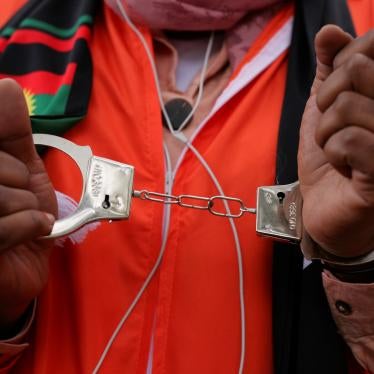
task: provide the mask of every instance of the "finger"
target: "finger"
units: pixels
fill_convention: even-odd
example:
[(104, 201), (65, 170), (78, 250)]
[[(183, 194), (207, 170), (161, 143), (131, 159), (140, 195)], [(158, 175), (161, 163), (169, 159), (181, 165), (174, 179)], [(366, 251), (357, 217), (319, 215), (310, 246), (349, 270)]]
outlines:
[(25, 164), (20, 161), (12, 156), (4, 152), (0, 152), (0, 163), (1, 167), (0, 172), (0, 184), (16, 188), (21, 188), (23, 189), (28, 187), (30, 174)]
[(352, 37), (340, 28), (334, 25), (326, 25), (317, 34), (315, 40), (315, 48), (317, 64), (316, 76), (312, 88), (312, 93), (316, 92), (320, 85), (331, 73), (333, 69), (333, 62), (336, 55), (347, 45), (352, 41)]
[(0, 80), (0, 149), (12, 155), (27, 164), (30, 161), (35, 159), (36, 153), (32, 138), (30, 121), (27, 107), (21, 87), (14, 81), (10, 79)]
[(35, 195), (31, 192), (26, 190), (10, 188), (5, 186), (0, 185), (0, 217), (10, 215), (14, 213), (19, 212), (25, 210), (35, 210), (39, 208), (39, 203)]
[(353, 37), (349, 34), (345, 32), (339, 27), (335, 25), (325, 25), (316, 35), (315, 42), (315, 46), (316, 56), (321, 63), (329, 66), (333, 67), (333, 63), (335, 58), (337, 54), (353, 40)]
[(353, 171), (357, 171), (365, 175), (368, 181), (374, 181), (374, 133), (366, 129), (358, 127), (352, 126), (343, 129), (331, 136), (323, 149), (327, 159), (334, 167), (344, 175), (350, 177)]
[(316, 129), (315, 134), (315, 140), (322, 149), (332, 135), (347, 127), (356, 126), (363, 128), (374, 133), (374, 100), (354, 92), (345, 91), (339, 94), (331, 106), (324, 112)]
[(13, 214), (9, 216), (0, 218), (0, 252), (7, 249), (49, 234), (52, 229), (54, 221), (53, 216), (36, 210), (28, 210)]
[(0, 150), (10, 154), (24, 163), (27, 167), (30, 173), (30, 189), (39, 199), (41, 210), (55, 212), (56, 210), (56, 203), (54, 193), (50, 182), (48, 176), (45, 172), (44, 166), (36, 152), (33, 142), (29, 116), (22, 90), (18, 84), (9, 79), (0, 80)]
[(371, 30), (362, 36), (355, 39), (354, 42), (348, 45), (338, 53), (334, 59), (334, 63), (333, 64), (335, 70), (347, 62), (353, 55), (358, 54), (364, 54), (370, 58), (374, 59), (374, 30)]
[(317, 102), (319, 109), (323, 112), (331, 105), (339, 94), (344, 91), (353, 91), (374, 99), (374, 60), (362, 54), (355, 54), (343, 65), (333, 72), (331, 74), (321, 86), (319, 89), (317, 97)]

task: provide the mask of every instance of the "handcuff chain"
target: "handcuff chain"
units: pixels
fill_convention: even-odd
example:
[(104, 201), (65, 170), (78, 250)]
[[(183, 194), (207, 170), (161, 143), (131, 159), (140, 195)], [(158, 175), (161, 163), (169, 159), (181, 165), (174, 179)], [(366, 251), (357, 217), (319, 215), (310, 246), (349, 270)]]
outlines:
[[(238, 218), (242, 217), (244, 213), (256, 214), (256, 209), (246, 207), (241, 199), (232, 197), (216, 195), (216, 196), (208, 197), (184, 194), (180, 195), (174, 195), (149, 191), (145, 190), (133, 191), (133, 197), (139, 199), (158, 203), (179, 205), (180, 207), (201, 210), (208, 210), (212, 215), (228, 218)], [(230, 212), (215, 210), (214, 208), (215, 203), (220, 201), (224, 204), (230, 204), (231, 208), (235, 203), (237, 207), (234, 213)]]

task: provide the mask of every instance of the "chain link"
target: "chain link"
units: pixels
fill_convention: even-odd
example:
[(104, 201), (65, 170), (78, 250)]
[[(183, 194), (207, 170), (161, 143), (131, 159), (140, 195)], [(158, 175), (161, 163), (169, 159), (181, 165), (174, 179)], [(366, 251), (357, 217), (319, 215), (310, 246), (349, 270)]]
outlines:
[[(252, 208), (247, 208), (241, 199), (232, 197), (222, 196), (217, 196), (207, 197), (183, 194), (181, 195), (174, 195), (155, 192), (152, 192), (145, 190), (133, 191), (133, 197), (148, 201), (165, 204), (173, 204), (181, 206), (179, 207), (201, 210), (206, 210), (216, 216), (228, 218), (238, 218), (242, 217), (244, 213), (256, 214), (256, 209)], [(232, 212), (230, 208), (229, 212), (216, 210), (215, 206), (217, 202), (222, 202), (225, 208), (230, 204), (231, 209), (235, 203), (236, 209)]]

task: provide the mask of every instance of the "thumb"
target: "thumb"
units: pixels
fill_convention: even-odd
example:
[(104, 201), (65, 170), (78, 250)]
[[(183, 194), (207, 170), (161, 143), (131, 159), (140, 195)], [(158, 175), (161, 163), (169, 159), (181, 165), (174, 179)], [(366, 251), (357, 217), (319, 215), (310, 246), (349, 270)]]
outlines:
[(53, 187), (46, 172), (42, 161), (37, 154), (32, 137), (32, 133), (28, 110), (22, 89), (16, 82), (10, 79), (4, 79), (0, 81), (0, 150), (16, 158), (25, 164), (29, 172), (29, 188), (36, 196), (39, 202), (39, 210), (52, 213), (56, 216), (57, 212), (56, 200)]
[(315, 94), (321, 85), (331, 73), (333, 70), (333, 64), (335, 56), (348, 44), (353, 40), (353, 37), (349, 34), (343, 31), (340, 27), (333, 25), (326, 25), (318, 32), (315, 38), (315, 49), (317, 64), (316, 74), (311, 91), (311, 95)]
[(33, 142), (30, 121), (27, 107), (21, 87), (14, 81), (10, 79), (0, 80), (0, 149), (25, 163), (26, 165), (37, 157), (36, 151)]

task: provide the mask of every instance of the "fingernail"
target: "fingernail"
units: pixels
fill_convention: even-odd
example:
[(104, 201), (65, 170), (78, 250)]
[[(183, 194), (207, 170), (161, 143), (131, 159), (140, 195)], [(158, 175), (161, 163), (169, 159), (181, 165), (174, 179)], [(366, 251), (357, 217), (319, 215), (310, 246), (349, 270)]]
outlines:
[(45, 213), (45, 215), (50, 223), (52, 225), (53, 225), (56, 219), (55, 219), (54, 215), (53, 215), (49, 213)]

